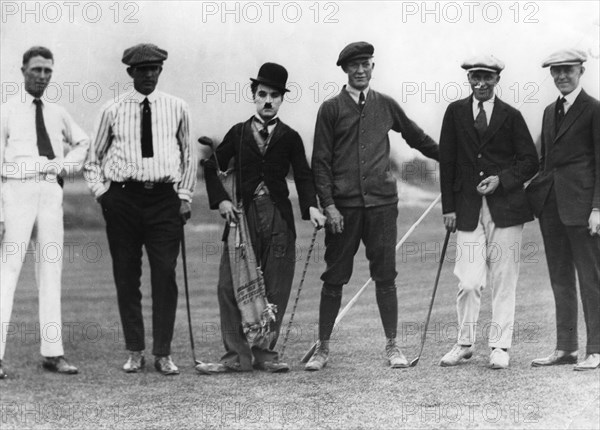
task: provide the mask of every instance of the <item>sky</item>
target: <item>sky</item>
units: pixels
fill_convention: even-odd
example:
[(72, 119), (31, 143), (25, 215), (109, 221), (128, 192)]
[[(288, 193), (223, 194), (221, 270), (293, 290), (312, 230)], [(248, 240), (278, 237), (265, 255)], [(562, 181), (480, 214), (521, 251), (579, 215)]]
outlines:
[[(454, 2), (422, 1), (284, 2), (106, 1), (35, 2), (1, 1), (0, 50), (1, 106), (11, 97), (20, 97), (23, 91), (20, 67), (23, 52), (33, 45), (44, 45), (53, 51), (55, 58), (53, 81), (46, 93), (47, 101), (62, 104), (87, 133), (92, 135), (102, 105), (131, 89), (131, 81), (121, 60), (123, 51), (134, 44), (145, 42), (154, 43), (169, 52), (157, 89), (184, 99), (190, 107), (193, 139), (207, 135), (219, 140), (234, 124), (250, 117), (255, 112), (250, 98), (249, 79), (256, 76), (261, 65), (267, 61), (281, 63), (289, 72), (288, 93), (280, 111), (282, 120), (300, 132), (310, 156), (316, 114), (323, 101), (339, 92), (347, 77), (335, 64), (340, 51), (347, 43), (362, 40), (372, 43), (375, 48), (372, 88), (394, 97), (410, 117), (437, 141), (447, 104), (470, 95), (465, 72), (460, 66), (463, 60), (475, 54), (493, 54), (506, 64), (498, 89), (498, 96), (522, 111), (534, 140), (539, 137), (543, 109), (559, 95), (547, 70), (540, 67), (544, 58), (558, 49), (573, 47), (585, 51), (589, 58), (582, 81), (584, 89), (595, 98), (599, 98), (600, 14), (598, 1), (460, 1)], [(390, 132), (394, 156), (403, 161), (414, 155), (398, 134)]]

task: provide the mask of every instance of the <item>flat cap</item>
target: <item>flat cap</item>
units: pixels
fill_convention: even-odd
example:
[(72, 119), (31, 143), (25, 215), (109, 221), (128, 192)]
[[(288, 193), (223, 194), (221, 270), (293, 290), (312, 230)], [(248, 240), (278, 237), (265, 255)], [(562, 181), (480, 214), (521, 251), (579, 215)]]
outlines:
[(150, 65), (162, 65), (167, 58), (169, 54), (164, 50), (153, 44), (141, 43), (126, 49), (123, 54), (122, 61), (125, 64), (129, 66)]
[(556, 66), (565, 65), (577, 65), (587, 61), (587, 57), (586, 53), (580, 50), (574, 49), (563, 49), (553, 53), (542, 63), (542, 67)]
[(479, 70), (484, 71), (499, 73), (506, 67), (503, 62), (492, 55), (477, 55), (464, 61), (461, 66), (464, 69), (470, 72)]
[(370, 43), (362, 41), (364, 42), (354, 42), (347, 45), (340, 53), (336, 65), (341, 66), (350, 60), (354, 59), (365, 58), (372, 58), (374, 51), (374, 47)]

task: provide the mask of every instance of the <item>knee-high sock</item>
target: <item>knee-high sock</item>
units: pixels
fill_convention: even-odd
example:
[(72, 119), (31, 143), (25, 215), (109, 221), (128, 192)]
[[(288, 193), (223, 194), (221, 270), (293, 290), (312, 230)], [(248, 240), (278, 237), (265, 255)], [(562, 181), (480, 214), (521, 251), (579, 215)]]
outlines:
[(395, 339), (397, 334), (398, 304), (395, 284), (384, 284), (376, 283), (376, 298), (386, 338), (391, 339)]
[(319, 341), (329, 341), (341, 303), (342, 293), (342, 285), (335, 285), (324, 283), (322, 288), (319, 315)]

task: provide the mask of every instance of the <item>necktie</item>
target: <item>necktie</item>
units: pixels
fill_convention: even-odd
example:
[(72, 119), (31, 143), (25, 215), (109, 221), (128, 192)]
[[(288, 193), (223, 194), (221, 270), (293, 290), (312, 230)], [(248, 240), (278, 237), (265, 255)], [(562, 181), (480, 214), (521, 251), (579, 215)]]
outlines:
[(475, 120), (474, 126), (481, 140), (487, 129), (487, 119), (485, 111), (483, 107), (483, 102), (479, 101), (478, 105), (479, 111), (477, 116)]
[(364, 92), (361, 91), (359, 97), (359, 106), (362, 112), (363, 107), (364, 109), (365, 101), (365, 97)]
[(564, 104), (566, 100), (563, 96), (558, 100), (556, 108), (555, 129), (557, 133), (559, 129), (561, 124), (565, 117)]
[(49, 137), (45, 125), (43, 116), (42, 103), (41, 99), (34, 99), (34, 103), (36, 106), (36, 126), (37, 144), (39, 155), (47, 157), (50, 160), (55, 158), (55, 155), (53, 151)]
[(142, 116), (142, 131), (141, 135), (142, 145), (142, 158), (149, 158), (153, 157), (153, 150), (152, 131), (151, 120), (152, 116), (149, 101), (146, 97), (141, 105), (143, 105)]
[(265, 141), (267, 140), (269, 136), (269, 132), (268, 127), (277, 123), (277, 119), (275, 118), (266, 122), (260, 123), (257, 119), (257, 122), (263, 126), (259, 130), (259, 134)]

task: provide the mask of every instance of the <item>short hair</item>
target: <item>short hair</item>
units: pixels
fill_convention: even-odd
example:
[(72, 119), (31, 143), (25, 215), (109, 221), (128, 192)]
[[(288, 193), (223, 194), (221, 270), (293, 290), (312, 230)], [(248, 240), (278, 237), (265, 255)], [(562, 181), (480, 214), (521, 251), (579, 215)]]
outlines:
[(54, 61), (53, 55), (51, 51), (47, 48), (42, 46), (33, 46), (26, 51), (23, 55), (23, 60), (22, 64), (24, 65), (28, 64), (29, 60), (34, 57), (38, 56), (42, 56), (44, 58)]
[[(257, 89), (260, 82), (254, 81), (251, 82), (251, 87), (252, 97), (254, 98), (256, 95)], [(281, 96), (283, 100), (284, 98), (284, 92), (281, 92)]]

